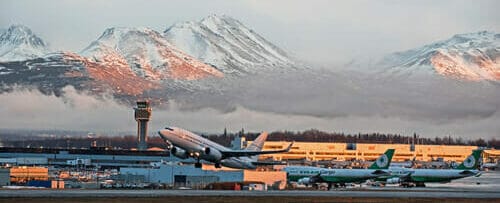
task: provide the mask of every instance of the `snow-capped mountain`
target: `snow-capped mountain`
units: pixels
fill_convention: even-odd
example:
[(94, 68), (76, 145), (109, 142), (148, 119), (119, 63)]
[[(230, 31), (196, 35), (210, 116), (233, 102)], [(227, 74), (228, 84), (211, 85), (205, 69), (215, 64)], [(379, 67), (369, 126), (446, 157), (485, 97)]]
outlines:
[(49, 52), (47, 45), (44, 41), (33, 33), (28, 27), (21, 25), (12, 25), (6, 30), (0, 30), (0, 61), (17, 61), (29, 59), (39, 57)]
[(433, 75), (438, 74), (447, 77), (457, 79), (475, 81), (487, 80), (496, 81), (500, 81), (500, 34), (496, 34), (492, 32), (482, 31), (482, 32), (463, 34), (458, 34), (449, 39), (441, 41), (418, 48), (402, 52), (397, 52), (386, 57), (378, 64), (385, 68), (389, 74), (414, 76), (412, 75)]
[(238, 21), (230, 17), (226, 16), (211, 15), (198, 22), (189, 21), (175, 24), (164, 31), (163, 36), (171, 43), (180, 49), (200, 60), (216, 67), (227, 75), (241, 76), (250, 73), (258, 73), (268, 70), (275, 70), (294, 67), (294, 62), (288, 57), (286, 53)]
[(39, 57), (24, 60), (0, 62), (0, 92), (8, 91), (14, 86), (29, 87), (34, 87), (47, 94), (60, 94), (64, 87), (70, 85), (79, 90), (87, 91), (96, 95), (110, 93), (125, 102), (132, 102), (139, 98), (150, 98), (153, 102), (158, 104), (178, 92), (196, 91), (200, 86), (197, 82), (199, 79), (224, 77), (223, 73), (211, 66), (199, 61), (177, 49), (168, 43), (159, 32), (144, 28), (110, 28), (103, 33), (100, 38), (93, 42), (79, 54), (70, 52), (59, 52), (49, 53)]
[(208, 77), (223, 77), (222, 73), (216, 69), (188, 55), (177, 49), (166, 41), (159, 32), (146, 28), (108, 28), (100, 37), (81, 52), (81, 55), (90, 58), (91, 60), (107, 66), (116, 68), (120, 71), (130, 72), (150, 80), (159, 80), (169, 78), (189, 80), (193, 80)]
[(92, 61), (75, 53), (67, 52), (57, 52), (48, 54), (38, 58), (21, 61), (4, 62), (0, 62), (0, 81), (2, 81), (2, 85), (0, 92), (8, 91), (11, 86), (34, 87), (45, 93), (58, 95), (64, 87), (70, 85), (74, 87), (78, 90), (84, 90), (96, 94), (107, 93), (111, 93), (117, 97), (122, 97), (124, 98), (141, 96), (148, 91), (159, 88), (159, 84), (133, 74), (121, 71), (118, 69)]

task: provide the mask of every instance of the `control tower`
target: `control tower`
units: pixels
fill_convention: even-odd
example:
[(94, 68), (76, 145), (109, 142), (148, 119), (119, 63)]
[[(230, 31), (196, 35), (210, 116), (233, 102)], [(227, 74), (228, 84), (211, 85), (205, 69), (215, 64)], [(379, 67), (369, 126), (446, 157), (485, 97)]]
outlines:
[(137, 101), (137, 107), (134, 108), (135, 112), (135, 114), (134, 115), (138, 125), (137, 132), (137, 137), (138, 145), (137, 149), (141, 151), (147, 150), (147, 133), (148, 121), (150, 120), (152, 111), (149, 101)]

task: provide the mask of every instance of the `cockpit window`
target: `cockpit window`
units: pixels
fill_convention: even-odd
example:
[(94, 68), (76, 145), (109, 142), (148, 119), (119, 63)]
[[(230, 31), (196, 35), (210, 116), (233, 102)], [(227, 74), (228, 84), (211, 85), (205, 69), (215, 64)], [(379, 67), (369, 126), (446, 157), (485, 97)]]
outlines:
[(173, 129), (169, 127), (165, 127), (165, 129), (172, 131), (175, 131)]

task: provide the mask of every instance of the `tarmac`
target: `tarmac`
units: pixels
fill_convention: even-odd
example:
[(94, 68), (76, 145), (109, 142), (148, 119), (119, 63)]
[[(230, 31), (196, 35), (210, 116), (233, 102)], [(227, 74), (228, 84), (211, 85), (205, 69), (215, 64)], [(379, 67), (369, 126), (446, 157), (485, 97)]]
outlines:
[(241, 203), (248, 202), (359, 202), (434, 202), (438, 201), (443, 202), (500, 202), (500, 192), (497, 190), (470, 190), (427, 188), (408, 188), (387, 187), (383, 188), (357, 189), (351, 188), (326, 191), (303, 190), (259, 191), (198, 190), (96, 190), (74, 189), (58, 190), (42, 189), (0, 190), (0, 202), (112, 202), (213, 202), (237, 202)]
[(489, 172), (480, 177), (471, 177), (458, 180), (446, 184), (430, 183), (424, 188), (403, 188), (396, 185), (381, 187), (372, 187), (368, 186), (333, 189), (329, 191), (307, 190), (255, 191), (199, 190), (128, 190), (103, 189), (99, 190), (81, 189), (63, 189), (59, 190), (45, 189), (0, 189), (0, 202), (10, 201), (15, 202), (105, 202), (160, 202), (164, 203), (173, 202), (236, 202), (240, 203), (249, 202), (364, 202), (368, 201), (373, 202), (455, 202), (500, 202), (500, 172)]
[(204, 196), (208, 197), (213, 196), (217, 197), (221, 196), (228, 197), (255, 197), (259, 196), (280, 197), (345, 197), (390, 198), (447, 198), (474, 199), (479, 198), (496, 199), (500, 199), (500, 191), (486, 190), (488, 191), (452, 190), (424, 189), (416, 188), (416, 190), (412, 189), (384, 188), (373, 190), (336, 190), (326, 191), (304, 190), (299, 191), (293, 190), (271, 191), (239, 191), (217, 190), (92, 190), (78, 189), (58, 190), (42, 189), (0, 190), (0, 198), (38, 197), (50, 198), (68, 197), (77, 198), (96, 197), (94, 198), (105, 197), (171, 197), (182, 196), (187, 197)]

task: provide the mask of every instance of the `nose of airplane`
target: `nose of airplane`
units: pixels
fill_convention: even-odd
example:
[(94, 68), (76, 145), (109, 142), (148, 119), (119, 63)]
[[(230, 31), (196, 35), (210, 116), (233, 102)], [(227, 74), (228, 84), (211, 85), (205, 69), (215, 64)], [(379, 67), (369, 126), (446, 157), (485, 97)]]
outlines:
[(167, 133), (163, 132), (166, 130), (161, 130), (159, 131), (158, 132), (159, 136), (164, 140), (168, 139), (167, 138)]
[(157, 132), (161, 135), (166, 136), (169, 134), (174, 132), (174, 127), (167, 127), (169, 126), (165, 127), (166, 128), (162, 129), (159, 131)]

